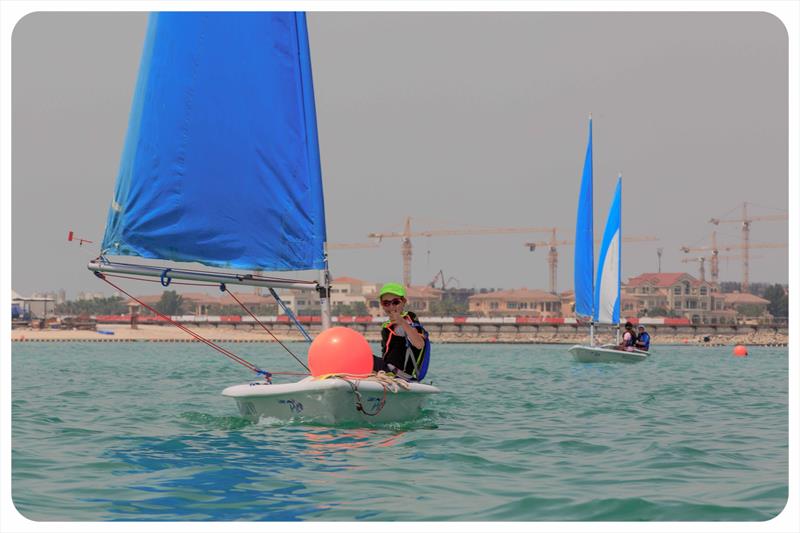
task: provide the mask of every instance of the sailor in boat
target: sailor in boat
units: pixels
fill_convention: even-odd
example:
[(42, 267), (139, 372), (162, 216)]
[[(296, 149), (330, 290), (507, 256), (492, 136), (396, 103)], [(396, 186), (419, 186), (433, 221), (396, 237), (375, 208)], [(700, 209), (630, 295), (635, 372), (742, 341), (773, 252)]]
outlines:
[(405, 289), (400, 283), (386, 283), (379, 292), (380, 303), (390, 319), (383, 323), (381, 333), (381, 357), (375, 356), (373, 370), (391, 372), (399, 377), (410, 380), (422, 380), (427, 370), (430, 348), (427, 332), (420, 323), (415, 313), (403, 311), (407, 302)]
[(650, 335), (646, 331), (644, 325), (639, 325), (637, 337), (635, 343), (635, 348), (639, 350), (645, 351), (649, 351), (650, 341)]
[(622, 337), (622, 343), (618, 347), (618, 349), (626, 351), (634, 351), (636, 343), (637, 338), (635, 333), (631, 322), (626, 322), (624, 328), (625, 326), (625, 331)]

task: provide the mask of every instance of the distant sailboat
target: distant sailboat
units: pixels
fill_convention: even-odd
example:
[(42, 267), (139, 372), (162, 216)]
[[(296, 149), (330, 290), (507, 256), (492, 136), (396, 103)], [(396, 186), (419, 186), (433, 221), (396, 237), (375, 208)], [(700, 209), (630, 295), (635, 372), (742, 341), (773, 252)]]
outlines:
[[(102, 246), (101, 256), (88, 267), (101, 277), (117, 275), (155, 276), (167, 287), (173, 279), (214, 283), (224, 290), (228, 284), (268, 287), (277, 299), (274, 287), (311, 290), (319, 293), (323, 329), (330, 327), (329, 279), (323, 194), (313, 86), (305, 14), (288, 12), (195, 13), (177, 12), (151, 14), (122, 159)], [(264, 376), (265, 380), (229, 387), (222, 393), (235, 399), (243, 416), (254, 420), (264, 416), (282, 419), (299, 418), (327, 423), (367, 420), (363, 408), (375, 415), (370, 421), (393, 421), (415, 417), (427, 397), (439, 389), (419, 383), (409, 383), (395, 394), (386, 394), (386, 383), (357, 380), (307, 378), (297, 383), (271, 385), (270, 374), (222, 348), (221, 353)], [(318, 271), (318, 280), (308, 281), (255, 275), (251, 272), (302, 271)], [(129, 256), (174, 262), (169, 265), (111, 262), (108, 256)], [(192, 269), (179, 265), (193, 262), (234, 272)]]
[(575, 244), (575, 312), (580, 316), (590, 319), (590, 345), (577, 345), (570, 348), (569, 352), (576, 361), (585, 362), (637, 362), (645, 359), (649, 353), (638, 350), (627, 351), (616, 349), (617, 344), (599, 346), (595, 345), (594, 332), (595, 325), (607, 325), (616, 326), (619, 332), (620, 314), (621, 259), (621, 189), (622, 180), (619, 176), (604, 232), (601, 246), (596, 281), (593, 277), (594, 273), (593, 196), (592, 129), (591, 117), (589, 123), (589, 136), (580, 191)]

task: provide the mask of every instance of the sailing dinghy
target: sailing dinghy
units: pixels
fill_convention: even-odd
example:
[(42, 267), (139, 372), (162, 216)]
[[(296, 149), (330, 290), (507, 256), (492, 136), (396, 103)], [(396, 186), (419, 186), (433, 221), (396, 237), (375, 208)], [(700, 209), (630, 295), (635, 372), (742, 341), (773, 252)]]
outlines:
[[(227, 12), (199, 13), (176, 12), (151, 14), (120, 167), (99, 257), (87, 265), (96, 275), (131, 296), (108, 279), (114, 277), (157, 278), (165, 288), (175, 279), (215, 285), (227, 293), (229, 284), (268, 288), (282, 306), (276, 288), (309, 290), (319, 294), (322, 329), (330, 328), (330, 290), (321, 171), (310, 55), (304, 13)], [(226, 388), (222, 394), (235, 399), (243, 418), (299, 419), (324, 423), (401, 421), (417, 417), (427, 398), (440, 390), (430, 385), (400, 380), (390, 375), (307, 377), (295, 383), (272, 384), (273, 374), (163, 316), (168, 321), (260, 376), (256, 381)], [(315, 270), (316, 280), (275, 278), (261, 273)], [(140, 257), (132, 262), (110, 261), (112, 256)]]
[(578, 315), (590, 318), (590, 345), (574, 345), (568, 351), (576, 362), (639, 362), (646, 359), (650, 353), (635, 349), (628, 351), (616, 348), (620, 344), (595, 345), (595, 324), (616, 326), (617, 338), (619, 342), (621, 266), (621, 192), (622, 180), (619, 176), (604, 232), (601, 247), (596, 281), (594, 277), (593, 186), (592, 122), (589, 118), (589, 135), (579, 198), (575, 245), (575, 310)]

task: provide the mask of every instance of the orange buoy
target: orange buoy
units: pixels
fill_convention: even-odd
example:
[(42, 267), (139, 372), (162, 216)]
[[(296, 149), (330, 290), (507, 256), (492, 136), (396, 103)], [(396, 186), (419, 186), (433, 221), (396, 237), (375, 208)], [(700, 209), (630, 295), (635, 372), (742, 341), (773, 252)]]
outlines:
[(328, 374), (364, 375), (372, 372), (373, 364), (373, 354), (368, 342), (363, 335), (352, 329), (340, 326), (330, 328), (322, 332), (313, 340), (308, 353), (308, 365), (312, 375), (317, 376)]
[(744, 357), (748, 355), (748, 352), (747, 348), (743, 345), (736, 345), (733, 350), (733, 355), (739, 357)]

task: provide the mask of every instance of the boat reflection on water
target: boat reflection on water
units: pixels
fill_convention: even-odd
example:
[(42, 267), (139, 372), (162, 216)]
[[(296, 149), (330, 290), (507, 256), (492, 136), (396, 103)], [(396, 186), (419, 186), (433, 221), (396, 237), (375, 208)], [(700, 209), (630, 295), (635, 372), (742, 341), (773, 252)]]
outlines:
[(351, 451), (363, 448), (376, 447), (392, 447), (399, 443), (406, 432), (403, 431), (386, 436), (384, 430), (365, 428), (343, 429), (322, 428), (314, 432), (305, 432), (303, 435), (309, 447), (304, 452), (310, 457), (318, 457), (322, 456), (329, 457), (334, 453)]

